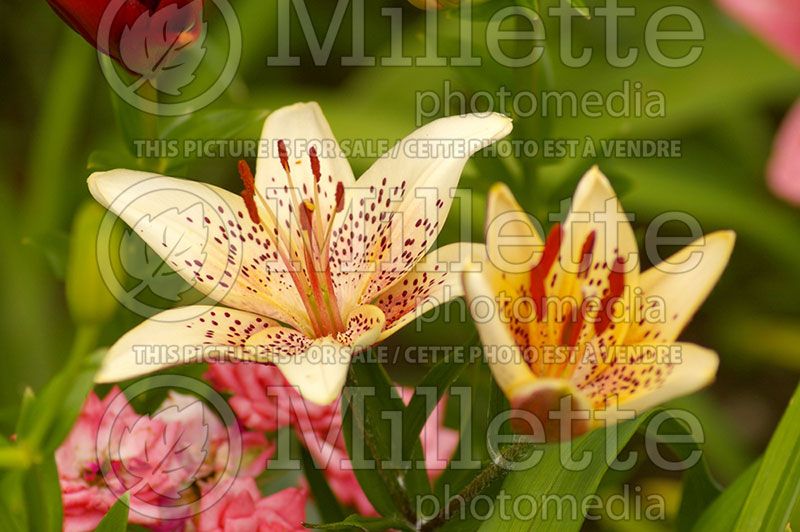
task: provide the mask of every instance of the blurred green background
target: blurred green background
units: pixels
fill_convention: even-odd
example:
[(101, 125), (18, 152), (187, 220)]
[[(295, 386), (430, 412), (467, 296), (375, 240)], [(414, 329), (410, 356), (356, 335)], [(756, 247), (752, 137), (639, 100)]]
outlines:
[[(314, 66), (295, 16), (292, 29), (293, 52), (302, 58), (302, 67), (267, 67), (266, 57), (276, 54), (278, 24), (275, 1), (232, 0), (242, 28), (244, 50), (238, 76), (228, 91), (199, 117), (234, 108), (241, 110), (230, 122), (192, 129), (190, 138), (257, 137), (263, 111), (302, 100), (319, 100), (338, 138), (400, 138), (415, 127), (416, 91), (442, 91), (445, 81), (468, 94), (481, 90), (572, 90), (576, 92), (620, 90), (625, 79), (663, 93), (667, 104), (665, 118), (533, 117), (515, 122), (514, 138), (679, 139), (682, 145), (680, 158), (506, 159), (479, 157), (469, 164), (461, 185), (474, 191), (473, 237), (481, 239), (483, 195), (494, 180), (507, 181), (533, 214), (557, 210), (559, 201), (569, 196), (580, 175), (595, 161), (611, 177), (642, 238), (647, 222), (665, 211), (683, 211), (697, 218), (705, 232), (723, 228), (735, 229), (739, 237), (730, 267), (682, 338), (716, 349), (722, 358), (718, 380), (709, 390), (677, 402), (700, 416), (707, 434), (706, 457), (717, 478), (729, 482), (762, 451), (796, 384), (800, 366), (800, 218), (797, 210), (770, 195), (763, 174), (773, 137), (783, 115), (800, 91), (800, 72), (719, 11), (711, 2), (639, 2), (637, 16), (620, 24), (621, 45), (643, 47), (644, 24), (650, 14), (665, 5), (687, 5), (701, 17), (706, 35), (701, 58), (689, 68), (669, 69), (656, 64), (641, 49), (639, 59), (631, 68), (610, 68), (602, 57), (605, 36), (603, 19), (575, 19), (575, 47), (592, 46), (595, 50), (593, 63), (578, 69), (565, 68), (557, 61), (558, 27), (547, 20), (550, 59), (526, 69), (502, 68), (485, 59), (483, 67), (341, 67), (338, 58), (350, 54), (351, 19), (348, 10), (327, 66)], [(67, 313), (62, 280), (68, 233), (75, 208), (90, 196), (85, 185), (90, 157), (96, 166), (113, 165), (166, 166), (171, 174), (209, 181), (237, 191), (236, 160), (133, 161), (129, 131), (119, 125), (131, 113), (112, 97), (92, 48), (64, 26), (43, 1), (5, 0), (0, 6), (3, 76), (0, 129), (0, 200), (0, 279), (2, 370), (0, 374), (0, 429), (11, 433), (25, 385), (38, 389), (61, 368), (74, 330)], [(382, 7), (402, 8), (404, 48), (411, 56), (424, 56), (425, 14), (404, 1), (366, 3), (366, 54), (388, 56), (390, 32)], [(436, 323), (417, 331), (413, 324), (390, 341), (398, 345), (434, 345), (472, 336), (471, 326)], [(439, 15), (439, 46), (444, 54), (457, 55), (459, 24), (457, 12), (445, 11)], [(326, 31), (337, 2), (316, 0), (308, 7), (319, 35)], [(142, 318), (120, 311), (103, 332), (103, 340), (110, 343)], [(475, 6), (475, 54), (485, 56), (483, 17), (502, 2)], [(442, 236), (441, 244), (458, 239), (457, 211)], [(225, 43), (216, 39), (213, 16), (207, 45), (213, 57)], [(398, 378), (411, 381), (421, 368), (393, 368)], [(367, 157), (352, 160), (357, 175), (371, 163)], [(676, 55), (683, 55), (691, 43), (672, 43)], [(676, 223), (667, 230), (684, 235), (687, 228)]]

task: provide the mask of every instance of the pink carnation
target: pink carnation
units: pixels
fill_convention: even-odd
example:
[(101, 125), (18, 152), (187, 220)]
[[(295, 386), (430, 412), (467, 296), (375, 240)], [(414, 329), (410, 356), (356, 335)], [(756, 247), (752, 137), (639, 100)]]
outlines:
[[(62, 492), (64, 511), (64, 530), (69, 531), (93, 530), (105, 514), (116, 501), (116, 497), (106, 482), (106, 477), (116, 478), (115, 474), (103, 475), (103, 467), (107, 470), (116, 466), (102, 451), (97, 449), (97, 440), (104, 441), (101, 435), (106, 435), (108, 441), (118, 443), (118, 455), (128, 459), (135, 452), (129, 443), (121, 444), (123, 437), (129, 442), (137, 438), (125, 438), (136, 430), (137, 437), (158, 433), (164, 427), (140, 423), (140, 418), (126, 401), (114, 400), (121, 392), (116, 386), (102, 401), (92, 392), (88, 397), (71, 432), (56, 452), (56, 460)], [(154, 524), (155, 520), (131, 511), (131, 522), (146, 525)]]
[[(362, 515), (375, 515), (375, 511), (359, 484), (351, 467), (342, 432), (342, 420), (339, 400), (328, 406), (320, 406), (304, 400), (285, 380), (277, 368), (265, 365), (241, 363), (222, 363), (211, 365), (206, 376), (219, 389), (233, 394), (229, 402), (246, 427), (256, 430), (274, 430), (291, 424), (319, 467), (324, 468), (324, 474), (331, 488), (342, 504), (353, 507)], [(458, 443), (458, 432), (443, 426), (444, 401), (442, 401), (429, 418), (423, 431), (422, 437), (426, 463), (431, 478), (436, 478), (446, 466)], [(413, 391), (405, 389), (401, 392), (405, 401), (410, 399)]]
[(226, 464), (235, 462), (228, 459), (228, 431), (215, 414), (207, 414), (203, 403), (190, 396), (172, 393), (153, 416), (139, 416), (132, 408), (116, 386), (102, 401), (92, 392), (88, 397), (70, 434), (55, 454), (64, 504), (64, 529), (70, 531), (92, 530), (122, 493), (131, 492), (130, 522), (161, 530), (180, 529), (193, 511), (195, 485), (212, 486), (223, 474), (256, 475), (262, 471), (272, 450), (262, 434), (246, 432), (242, 435), (243, 467), (241, 471), (225, 471)]
[(267, 532), (285, 532), (306, 530), (303, 526), (307, 496), (306, 490), (299, 488), (288, 488), (268, 497), (262, 497), (253, 478), (237, 478), (221, 500), (207, 505), (208, 497), (201, 498), (201, 511), (194, 520), (197, 532), (242, 532), (246, 531)]

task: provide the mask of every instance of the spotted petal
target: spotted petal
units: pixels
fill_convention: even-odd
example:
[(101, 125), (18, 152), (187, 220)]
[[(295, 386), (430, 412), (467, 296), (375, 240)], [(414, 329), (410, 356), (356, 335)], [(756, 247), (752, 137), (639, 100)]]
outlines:
[(110, 348), (96, 377), (96, 382), (116, 382), (136, 377), (181, 364), (246, 358), (242, 348), (249, 337), (274, 325), (272, 321), (254, 313), (221, 307), (197, 305), (167, 310), (145, 321), (124, 335)]
[(471, 115), (439, 119), (415, 131), (382, 157), (357, 181), (358, 193), (348, 205), (352, 211), (344, 219), (333, 245), (333, 254), (337, 259), (334, 269), (337, 273), (348, 268), (356, 270), (359, 274), (351, 274), (337, 284), (337, 294), (346, 301), (368, 302), (387, 290), (413, 267), (431, 247), (439, 233), (448, 214), (461, 173), (469, 157), (480, 149), (511, 132), (511, 120), (501, 114), (481, 116)]
[(303, 397), (317, 404), (326, 405), (337, 399), (345, 383), (352, 354), (359, 349), (369, 346), (376, 341), (385, 323), (385, 319), (381, 310), (376, 307), (368, 305), (358, 308), (347, 319), (348, 329), (334, 337), (326, 337), (311, 339), (292, 329), (281, 327), (270, 327), (248, 339), (248, 345), (255, 347), (260, 354), (260, 360), (274, 363), (290, 384), (296, 387)]
[[(625, 343), (636, 343), (650, 341), (673, 342), (677, 337), (709, 294), (721, 275), (730, 257), (735, 241), (735, 234), (730, 231), (721, 231), (704, 236), (678, 252), (665, 261), (653, 267), (642, 274), (640, 280), (640, 286), (643, 292), (639, 310), (641, 318), (629, 329)], [(647, 316), (645, 305), (655, 304), (661, 307), (659, 321)]]
[[(507, 396), (512, 399), (529, 389), (537, 381), (525, 359), (521, 346), (517, 344), (511, 331), (502, 318), (501, 312), (497, 305), (495, 292), (485, 273), (469, 271), (463, 274), (465, 296), (469, 307), (472, 311), (476, 326), (486, 353), (489, 366), (497, 383)], [(479, 307), (484, 310), (476, 311)]]
[[(339, 146), (327, 121), (316, 101), (296, 104), (277, 109), (267, 117), (262, 132), (262, 143), (266, 150), (265, 154), (257, 160), (255, 179), (257, 188), (264, 196), (276, 214), (283, 228), (288, 222), (295, 232), (298, 228), (297, 219), (291, 210), (297, 206), (298, 201), (312, 200), (325, 225), (335, 213), (337, 182), (349, 189), (355, 181), (350, 165)], [(285, 145), (291, 177), (286, 175), (279, 151), (278, 140)], [(312, 161), (312, 149), (319, 164), (318, 179)], [(291, 236), (300, 241), (299, 232)], [(288, 186), (296, 190), (287, 191)]]
[(267, 232), (273, 230), (265, 223), (253, 224), (240, 197), (220, 188), (197, 182), (130, 170), (114, 170), (90, 175), (88, 182), (90, 191), (97, 200), (127, 223), (165, 262), (195, 288), (224, 305), (271, 317), (305, 330), (310, 330), (304, 307), (292, 282), (286, 266), (279, 256)]
[[(624, 290), (625, 286), (636, 286), (639, 274), (639, 259), (638, 248), (632, 227), (608, 180), (596, 165), (584, 175), (577, 187), (569, 213), (563, 225), (560, 258), (545, 281), (549, 294), (563, 298), (574, 298), (577, 304), (590, 298), (599, 302), (600, 318), (587, 319), (575, 326), (575, 342), (595, 354), (605, 354), (608, 347), (618, 343), (623, 339), (632, 319), (632, 292)], [(602, 369), (603, 364), (598, 362), (598, 357), (588, 356), (587, 362), (568, 369), (576, 372), (576, 379), (580, 381)], [(559, 341), (551, 338), (556, 345)]]
[(386, 326), (381, 335), (381, 339), (387, 338), (405, 325), (439, 305), (443, 304), (463, 295), (461, 277), (463, 273), (466, 261), (471, 261), (482, 253), (483, 245), (474, 244), (454, 243), (436, 249), (416, 264), (412, 270), (376, 299), (374, 304), (382, 309), (386, 317)]
[[(719, 363), (718, 355), (711, 350), (689, 343), (678, 343), (661, 347), (670, 349), (670, 360), (650, 363), (636, 361), (632, 363), (609, 366), (599, 376), (586, 386), (581, 386), (583, 393), (587, 395), (595, 408), (603, 408), (608, 398), (614, 397), (622, 414), (626, 411), (638, 414), (668, 401), (694, 392), (708, 385), (714, 380)], [(646, 346), (642, 352), (653, 355), (655, 346)], [(614, 413), (609, 410), (609, 421), (617, 421)]]

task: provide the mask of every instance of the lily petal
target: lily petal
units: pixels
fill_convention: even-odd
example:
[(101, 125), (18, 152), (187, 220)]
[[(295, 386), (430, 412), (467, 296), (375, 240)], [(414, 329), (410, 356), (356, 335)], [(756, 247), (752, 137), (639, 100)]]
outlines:
[(335, 337), (327, 337), (312, 339), (293, 329), (282, 327), (270, 327), (250, 337), (247, 341), (247, 345), (258, 349), (260, 361), (274, 363), (289, 383), (297, 388), (299, 393), (306, 399), (320, 405), (327, 405), (337, 399), (345, 383), (349, 366), (353, 353), (376, 342), (385, 323), (385, 317), (380, 309), (371, 305), (364, 305), (351, 313), (347, 321), (348, 329)]
[[(536, 382), (536, 378), (525, 359), (522, 350), (515, 340), (507, 324), (503, 322), (495, 299), (496, 295), (486, 275), (482, 272), (468, 271), (463, 274), (463, 282), (466, 299), (475, 319), (475, 323), (483, 345), (489, 366), (496, 381), (507, 397), (511, 400), (526, 392)], [(486, 311), (484, 316), (477, 316), (475, 310), (480, 305)]]
[[(576, 335), (578, 345), (587, 345), (592, 353), (605, 354), (606, 346), (618, 344), (624, 337), (630, 325), (633, 293), (624, 290), (624, 286), (637, 286), (639, 273), (639, 253), (633, 229), (612, 187), (605, 175), (595, 166), (586, 173), (577, 186), (569, 213), (563, 225), (561, 257), (544, 284), (551, 287), (547, 294), (572, 298), (577, 302), (593, 299), (600, 303), (599, 319), (585, 320)], [(600, 361), (581, 363), (568, 370), (575, 372), (575, 379), (580, 382), (604, 368), (604, 355)], [(612, 282), (622, 292), (608, 295), (612, 288)]]
[[(485, 116), (469, 115), (439, 119), (415, 131), (377, 161), (356, 183), (360, 197), (353, 204), (353, 222), (360, 221), (360, 228), (349, 227), (346, 220), (342, 233), (346, 235), (355, 228), (357, 238), (334, 241), (334, 256), (363, 273), (359, 275), (349, 275), (346, 283), (340, 284), (337, 293), (346, 298), (356, 294), (361, 302), (371, 301), (403, 277), (433, 244), (445, 221), (463, 168), (471, 155), (509, 133), (512, 128), (511, 120), (503, 115), (493, 114)], [(342, 271), (342, 266), (334, 265), (334, 271)]]
[(271, 360), (291, 385), (297, 388), (298, 392), (306, 399), (318, 405), (328, 405), (338, 398), (345, 384), (352, 353), (352, 348), (343, 345), (329, 337), (325, 337), (313, 341), (307, 351), (290, 355), (283, 355), (275, 357)]
[(507, 273), (527, 273), (539, 262), (544, 245), (538, 229), (534, 226), (531, 216), (523, 210), (514, 197), (507, 185), (503, 183), (495, 183), (488, 193), (487, 202), (486, 224), (485, 228), (488, 257), (495, 267)]
[[(714, 287), (728, 263), (735, 241), (735, 234), (731, 231), (720, 231), (702, 237), (673, 255), (668, 259), (644, 272), (640, 278), (640, 286), (643, 291), (639, 311), (643, 314), (639, 321), (632, 325), (624, 341), (629, 344), (651, 341), (671, 343), (676, 339)], [(651, 298), (658, 298), (656, 303), (663, 307), (665, 322), (648, 322), (644, 307)]]
[(88, 186), (95, 199), (126, 222), (166, 263), (195, 288), (226, 306), (246, 310), (291, 324), (303, 330), (310, 330), (305, 310), (285, 265), (276, 254), (276, 250), (267, 233), (271, 228), (261, 224), (253, 224), (240, 197), (218, 187), (192, 181), (143, 172), (119, 169), (107, 172), (95, 173), (88, 178)]
[(248, 312), (216, 306), (188, 306), (165, 311), (145, 321), (121, 337), (109, 350), (95, 379), (99, 383), (116, 382), (144, 375), (173, 366), (195, 362), (229, 360), (241, 357), (241, 350), (231, 349), (243, 347), (248, 337), (275, 324), (263, 316)]
[(464, 270), (464, 263), (480, 255), (483, 251), (484, 246), (479, 244), (453, 243), (437, 249), (429, 254), (418, 263), (404, 277), (376, 299), (374, 304), (381, 308), (386, 316), (386, 326), (380, 337), (381, 341), (390, 336), (410, 322), (436, 307), (463, 295), (461, 277)]
[(368, 347), (379, 340), (386, 323), (386, 317), (383, 311), (380, 307), (373, 305), (362, 305), (350, 313), (347, 319), (347, 329), (343, 332), (337, 334), (336, 338), (339, 342), (357, 349)]
[[(255, 179), (257, 187), (268, 200), (276, 196), (272, 191), (283, 197), (285, 188), (291, 185), (283, 167), (277, 145), (277, 141), (283, 141), (286, 146), (292, 184), (301, 200), (315, 200), (315, 187), (320, 204), (315, 207), (320, 210), (324, 222), (334, 215), (336, 187), (340, 181), (345, 188), (351, 188), (355, 181), (349, 162), (340, 148), (320, 107), (316, 102), (294, 104), (278, 109), (267, 117), (262, 132), (262, 141), (269, 151), (266, 156), (257, 159)], [(291, 217), (287, 202), (277, 203), (275, 208), (278, 219), (283, 223)], [(319, 181), (315, 177), (312, 165), (311, 152), (312, 146), (319, 162)]]
[(597, 279), (594, 287), (589, 287), (587, 282), (581, 283), (581, 287), (588, 290), (585, 295), (599, 295), (607, 285), (608, 273), (618, 259), (623, 261), (623, 271), (625, 275), (625, 284), (631, 284), (637, 280), (639, 268), (638, 247), (632, 227), (612, 187), (605, 175), (595, 166), (586, 173), (577, 186), (568, 215), (562, 226), (563, 231), (561, 262), (562, 268), (572, 275), (564, 276), (556, 283), (561, 286), (566, 282), (574, 282), (575, 275), (581, 268), (586, 251), (585, 246), (592, 233), (593, 244), (586, 280)]
[(600, 409), (610, 395), (615, 395), (621, 411), (632, 411), (638, 415), (647, 410), (668, 401), (694, 392), (710, 384), (715, 378), (719, 363), (719, 356), (713, 351), (691, 343), (676, 343), (671, 346), (680, 356), (680, 360), (671, 363), (635, 364), (607, 368), (600, 377), (582, 389), (596, 407)]

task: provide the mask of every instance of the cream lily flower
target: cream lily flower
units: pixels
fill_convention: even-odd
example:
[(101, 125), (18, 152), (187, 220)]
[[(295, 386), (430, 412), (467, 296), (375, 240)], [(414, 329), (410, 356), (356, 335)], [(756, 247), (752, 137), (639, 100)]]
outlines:
[[(470, 155), (510, 132), (511, 120), (501, 115), (452, 117), (438, 120), (412, 133), (356, 180), (317, 103), (302, 103), (279, 109), (268, 116), (262, 132), (262, 148), (268, 146), (269, 154), (258, 159), (254, 177), (244, 161), (239, 168), (245, 189), (240, 196), (206, 184), (125, 169), (92, 174), (87, 181), (93, 197), (131, 226), (164, 261), (220, 306), (191, 306), (169, 310), (152, 317), (120, 338), (110, 349), (96, 381), (112, 383), (183, 363), (234, 358), (275, 364), (308, 400), (325, 405), (337, 398), (343, 386), (352, 353), (387, 337), (434, 305), (461, 295), (459, 272), (450, 272), (450, 266), (471, 252), (471, 244), (451, 244), (424, 256), (435, 240), (451, 206), (451, 194)], [(142, 346), (176, 347), (165, 357), (139, 357)], [(164, 235), (177, 229), (181, 232), (181, 255), (174, 257)], [(215, 212), (198, 215), (190, 209), (198, 198)], [(424, 156), (431, 146), (440, 149), (436, 156)], [(124, 199), (134, 189), (137, 197)]]
[[(480, 272), (464, 272), (464, 288), (471, 310), (488, 304), (492, 312), (473, 313), (494, 377), (514, 407), (534, 414), (541, 421), (547, 439), (563, 439), (604, 424), (616, 423), (673, 398), (695, 391), (713, 381), (719, 363), (716, 353), (693, 344), (676, 342), (677, 336), (712, 289), (727, 264), (736, 237), (730, 231), (720, 231), (701, 238), (658, 265), (640, 274), (637, 245), (630, 225), (606, 177), (595, 166), (582, 178), (574, 195), (569, 214), (563, 224), (555, 226), (544, 242), (529, 217), (520, 207), (506, 186), (498, 183), (488, 195), (486, 253)], [(529, 421), (516, 420), (516, 430), (536, 433)], [(572, 417), (556, 422), (555, 410), (569, 410)]]

